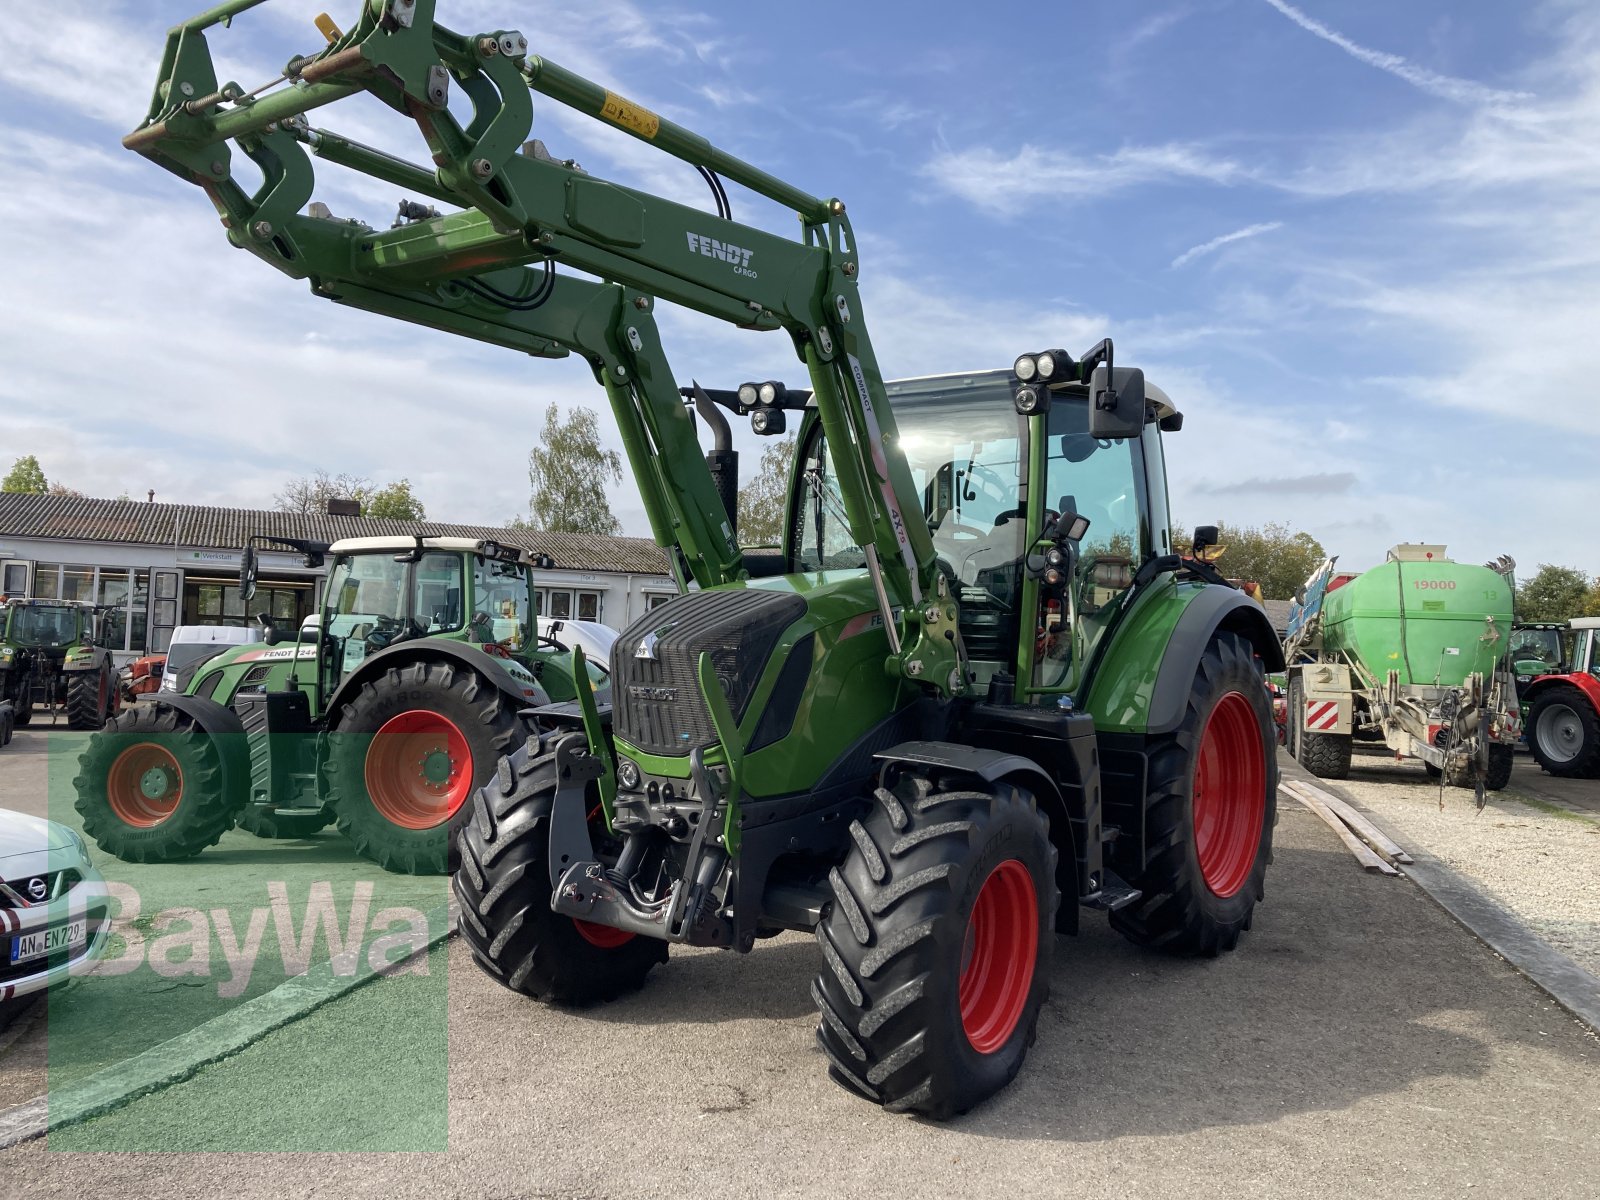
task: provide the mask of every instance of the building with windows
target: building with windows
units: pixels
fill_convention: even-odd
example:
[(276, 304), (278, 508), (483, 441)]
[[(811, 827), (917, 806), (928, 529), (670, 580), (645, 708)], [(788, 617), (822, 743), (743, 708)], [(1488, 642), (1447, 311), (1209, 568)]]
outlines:
[(315, 609), (327, 567), (310, 569), (300, 554), (266, 548), (261, 552), (257, 592), (248, 609), (240, 597), (238, 574), (243, 549), (252, 535), (334, 542), (347, 537), (439, 536), (490, 539), (550, 556), (555, 566), (538, 574), (540, 615), (598, 621), (618, 629), (674, 594), (665, 554), (650, 540), (322, 514), (307, 514), (0, 492), (0, 594), (89, 601), (101, 606), (109, 643), (120, 663), (144, 653), (162, 653), (178, 625), (245, 625), (258, 612), (269, 611), (279, 624), (296, 624)]

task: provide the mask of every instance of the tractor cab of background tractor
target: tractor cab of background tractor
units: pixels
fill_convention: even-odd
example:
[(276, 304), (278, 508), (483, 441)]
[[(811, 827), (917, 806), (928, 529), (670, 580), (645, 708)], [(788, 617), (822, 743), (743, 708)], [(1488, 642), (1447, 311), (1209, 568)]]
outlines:
[(1511, 635), (1506, 660), (1515, 677), (1519, 698), (1532, 679), (1542, 675), (1560, 673), (1568, 657), (1564, 645), (1568, 632), (1568, 626), (1559, 623), (1531, 622), (1515, 624)]

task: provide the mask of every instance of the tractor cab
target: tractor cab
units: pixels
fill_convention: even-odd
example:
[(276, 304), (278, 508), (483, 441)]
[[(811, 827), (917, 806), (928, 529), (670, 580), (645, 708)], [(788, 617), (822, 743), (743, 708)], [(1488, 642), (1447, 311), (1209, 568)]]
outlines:
[[(1090, 388), (1077, 383), (1056, 389), (1032, 412), (1019, 411), (1015, 371), (998, 370), (889, 382), (901, 443), (931, 532), (939, 567), (959, 605), (958, 628), (980, 693), (995, 681), (1017, 680), (1016, 698), (1036, 701), (1076, 692), (1084, 682), (1087, 664), (1141, 564), (1171, 551), (1160, 429), (1178, 427), (1182, 420), (1164, 393), (1146, 384), (1147, 419), (1135, 436), (1113, 439), (1090, 433)], [(866, 566), (864, 552), (850, 540), (826, 434), (810, 409), (801, 430), (787, 529), (788, 570), (795, 574)], [(1067, 578), (1046, 583), (1049, 528), (1071, 514), (1081, 519), (1083, 531)]]
[(1567, 626), (1556, 623), (1519, 623), (1513, 627), (1506, 659), (1516, 679), (1519, 697), (1533, 678), (1558, 672), (1565, 659), (1564, 644)]

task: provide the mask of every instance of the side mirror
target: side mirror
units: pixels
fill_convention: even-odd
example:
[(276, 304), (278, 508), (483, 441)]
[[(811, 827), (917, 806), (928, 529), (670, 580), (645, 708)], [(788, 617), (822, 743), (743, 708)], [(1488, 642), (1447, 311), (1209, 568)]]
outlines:
[(1209, 563), (1217, 561), (1225, 551), (1225, 547), (1219, 544), (1220, 533), (1218, 526), (1198, 526), (1194, 531), (1190, 557), (1198, 561)]
[(256, 549), (248, 544), (242, 553), (240, 572), (240, 592), (241, 600), (247, 602), (252, 599), (256, 592), (256, 583), (258, 568)]
[(1095, 368), (1090, 384), (1089, 434), (1098, 439), (1126, 439), (1140, 436), (1145, 423), (1146, 411), (1144, 372), (1138, 368), (1115, 368), (1108, 370), (1103, 364)]

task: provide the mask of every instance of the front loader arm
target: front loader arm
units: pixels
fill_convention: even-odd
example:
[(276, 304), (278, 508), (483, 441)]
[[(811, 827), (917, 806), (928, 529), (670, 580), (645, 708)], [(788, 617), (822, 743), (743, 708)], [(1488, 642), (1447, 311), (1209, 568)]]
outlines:
[[(745, 328), (787, 331), (807, 366), (854, 540), (865, 550), (894, 652), (890, 667), (945, 694), (966, 689), (954, 613), (898, 438), (860, 304), (856, 247), (842, 201), (814, 198), (712, 147), (705, 140), (538, 56), (515, 30), (459, 35), (434, 23), (435, 0), (364, 0), (348, 33), (325, 25), (326, 49), (288, 62), (281, 80), (250, 92), (216, 79), (204, 33), (261, 0), (232, 0), (173, 29), (149, 116), (124, 144), (206, 189), (232, 241), (335, 300), (544, 357), (574, 351), (588, 358), (608, 392), (659, 544), (677, 549), (693, 578), (705, 585), (742, 577), (740, 559), (648, 315), (654, 296)], [(533, 113), (532, 92), (538, 92), (798, 212), (802, 237), (791, 239), (596, 178), (527, 144)], [(304, 213), (313, 187), (312, 154), (461, 209), (383, 230)], [(431, 153), (432, 171), (307, 124), (305, 113), (363, 90), (415, 121)], [(231, 175), (230, 142), (262, 170), (262, 186), (248, 194)], [(553, 263), (608, 281), (599, 285), (556, 274), (545, 300), (530, 306)], [(460, 87), (474, 108), (465, 126), (448, 109), (450, 88)]]

